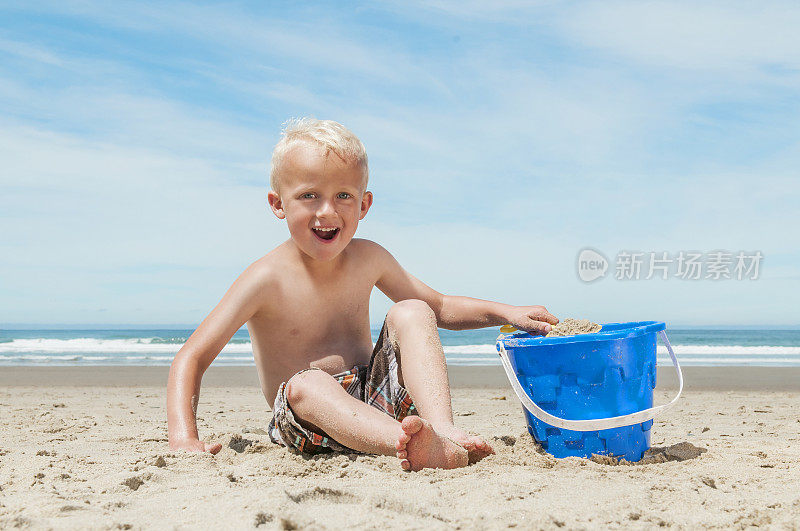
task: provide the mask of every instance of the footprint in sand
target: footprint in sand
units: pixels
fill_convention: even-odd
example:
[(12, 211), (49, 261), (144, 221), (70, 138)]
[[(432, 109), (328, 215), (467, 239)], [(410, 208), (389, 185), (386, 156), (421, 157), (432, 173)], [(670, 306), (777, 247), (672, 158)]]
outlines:
[(498, 436), (493, 437), (493, 439), (501, 442), (507, 446), (512, 447), (510, 446), (514, 446), (516, 443), (516, 438), (512, 436), (508, 435), (503, 435), (505, 436), (496, 437)]
[(358, 503), (358, 497), (350, 493), (335, 489), (316, 486), (311, 489), (306, 489), (296, 492), (285, 491), (288, 498), (295, 503), (300, 503), (317, 502), (321, 501), (331, 503)]
[(152, 477), (151, 473), (139, 476), (133, 476), (124, 480), (121, 484), (128, 487), (133, 491), (138, 490), (146, 481)]
[(103, 508), (107, 510), (113, 510), (126, 507), (127, 505), (128, 504), (123, 501), (118, 501), (114, 502), (110, 502), (103, 504)]
[(274, 518), (272, 514), (268, 513), (260, 512), (255, 515), (255, 527), (258, 527), (267, 523), (272, 522)]
[(248, 433), (256, 435), (268, 435), (268, 433), (262, 429), (261, 428), (253, 427), (246, 427), (242, 428), (242, 433)]
[(710, 487), (714, 489), (717, 489), (716, 483), (714, 479), (710, 477), (705, 476), (700, 478), (701, 482)]
[(243, 438), (240, 434), (234, 434), (231, 438), (227, 446), (232, 449), (238, 453), (243, 453), (247, 448), (249, 446), (253, 444), (253, 441), (248, 439)]

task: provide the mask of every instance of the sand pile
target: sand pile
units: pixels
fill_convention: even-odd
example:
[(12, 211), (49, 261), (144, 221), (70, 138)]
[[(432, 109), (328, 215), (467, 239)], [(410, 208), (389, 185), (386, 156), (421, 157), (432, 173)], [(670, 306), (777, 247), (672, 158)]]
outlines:
[(569, 336), (574, 335), (594, 333), (598, 332), (602, 327), (598, 324), (585, 319), (580, 319), (568, 318), (561, 321), (556, 325), (552, 327), (550, 332), (545, 337), (549, 337)]
[(615, 465), (644, 465), (674, 461), (684, 461), (698, 457), (708, 450), (705, 448), (696, 446), (689, 442), (683, 441), (667, 447), (653, 447), (647, 450), (641, 460), (637, 462), (630, 462), (624, 459), (606, 455), (593, 454), (590, 460), (598, 464)]

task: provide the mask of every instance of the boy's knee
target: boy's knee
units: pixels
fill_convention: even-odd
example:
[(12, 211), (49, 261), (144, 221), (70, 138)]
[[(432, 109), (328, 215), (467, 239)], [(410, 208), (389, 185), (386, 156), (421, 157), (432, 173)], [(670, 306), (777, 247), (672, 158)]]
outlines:
[(408, 299), (399, 302), (393, 305), (388, 312), (387, 317), (391, 324), (395, 326), (413, 321), (418, 322), (421, 318), (426, 320), (435, 319), (435, 314), (429, 305), (424, 301), (417, 299)]
[(295, 407), (301, 402), (307, 399), (315, 393), (318, 393), (320, 386), (325, 384), (324, 379), (333, 379), (329, 374), (324, 371), (317, 369), (312, 370), (308, 370), (298, 373), (293, 376), (286, 382), (285, 391), (285, 396), (290, 406)]

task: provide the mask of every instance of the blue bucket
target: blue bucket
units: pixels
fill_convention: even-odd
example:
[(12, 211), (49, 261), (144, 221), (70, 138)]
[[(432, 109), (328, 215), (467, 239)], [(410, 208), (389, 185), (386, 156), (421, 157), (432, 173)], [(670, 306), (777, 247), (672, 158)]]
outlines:
[[(594, 454), (614, 456), (637, 462), (650, 446), (653, 418), (673, 405), (682, 393), (683, 381), (680, 367), (664, 331), (666, 327), (663, 322), (644, 321), (638, 322), (604, 324), (598, 333), (558, 337), (533, 336), (524, 332), (501, 334), (497, 341), (497, 348), (510, 382), (522, 404), (529, 432), (544, 450), (556, 457), (574, 456), (587, 458)], [(668, 404), (653, 408), (653, 390), (656, 385), (656, 334), (662, 337), (678, 374), (679, 394)]]

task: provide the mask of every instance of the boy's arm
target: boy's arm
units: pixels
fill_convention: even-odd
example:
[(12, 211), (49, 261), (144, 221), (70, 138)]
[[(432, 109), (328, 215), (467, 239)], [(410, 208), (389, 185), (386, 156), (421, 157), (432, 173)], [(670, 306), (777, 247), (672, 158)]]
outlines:
[(376, 243), (379, 265), (381, 273), (376, 286), (391, 299), (396, 302), (408, 299), (419, 299), (424, 301), (435, 311), (438, 327), (454, 330), (469, 329), (511, 324), (520, 329), (534, 333), (545, 334), (550, 331), (550, 325), (558, 324), (559, 320), (549, 313), (544, 306), (514, 306), (496, 302), (460, 296), (452, 296), (439, 293), (403, 269), (390, 253)]
[(263, 266), (259, 267), (252, 265), (234, 283), (219, 303), (193, 333), (176, 355), (170, 369), (167, 387), (167, 407), (169, 444), (171, 448), (216, 453), (221, 449), (221, 445), (210, 445), (199, 440), (196, 422), (196, 415), (201, 381), (203, 374), (235, 332), (256, 313), (263, 298), (264, 282)]

